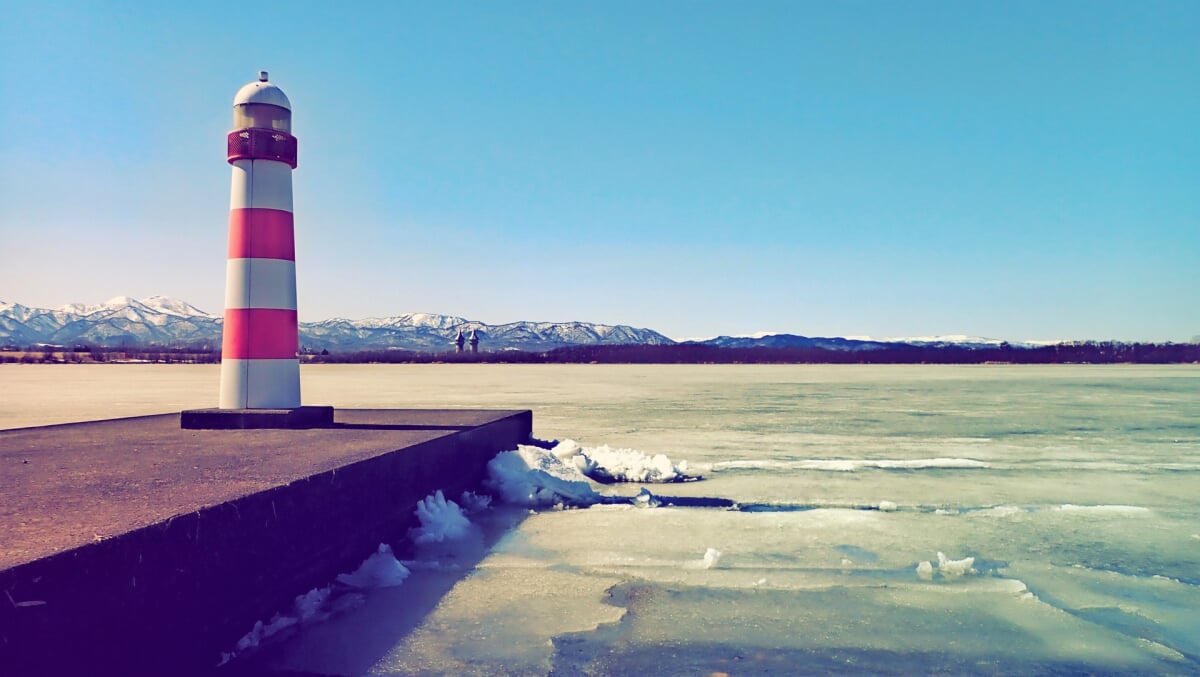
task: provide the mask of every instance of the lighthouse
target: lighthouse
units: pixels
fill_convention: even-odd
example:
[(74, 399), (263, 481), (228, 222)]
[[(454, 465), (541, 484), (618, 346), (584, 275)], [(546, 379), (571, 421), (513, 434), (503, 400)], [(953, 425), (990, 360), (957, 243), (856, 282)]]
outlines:
[(291, 133), (292, 104), (281, 89), (269, 81), (267, 71), (260, 71), (258, 79), (241, 87), (233, 99), (233, 130), (227, 134), (227, 161), (232, 167), (222, 352), (218, 409), (208, 412), (229, 412), (223, 416), (207, 416), (213, 427), (300, 427), (332, 421), (332, 407), (301, 407), (292, 180), (292, 172), (297, 165), (297, 140)]
[(233, 99), (233, 130), (227, 134), (228, 161), (232, 166), (228, 251), (219, 408), (224, 409), (292, 409), (300, 406), (296, 280), (292, 188), (292, 171), (297, 165), (297, 140), (291, 133), (291, 103), (282, 90), (268, 81), (268, 73), (261, 71), (258, 80), (242, 87)]

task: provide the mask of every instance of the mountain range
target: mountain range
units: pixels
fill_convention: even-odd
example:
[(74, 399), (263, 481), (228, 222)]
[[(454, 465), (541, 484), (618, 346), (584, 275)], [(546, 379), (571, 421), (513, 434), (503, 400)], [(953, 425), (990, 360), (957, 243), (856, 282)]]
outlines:
[[(720, 336), (708, 339), (677, 342), (654, 330), (623, 325), (608, 325), (583, 322), (515, 322), (496, 326), (456, 316), (407, 312), (393, 317), (352, 320), (339, 318), (299, 324), (301, 349), (309, 352), (401, 349), (425, 352), (451, 351), (459, 330), (468, 336), (473, 330), (479, 338), (481, 351), (518, 350), (536, 352), (567, 346), (592, 345), (670, 345), (681, 343), (731, 348), (813, 348), (848, 351), (880, 350), (900, 345), (993, 348), (1002, 344), (999, 340), (959, 336), (876, 340), (867, 338), (816, 338), (784, 333), (766, 333), (747, 336)], [(51, 310), (0, 301), (0, 347), (19, 348), (36, 345), (117, 347), (123, 345), (186, 347), (209, 350), (219, 347), (224, 316), (208, 313), (184, 301), (161, 296), (140, 299), (117, 297), (98, 305), (70, 304)]]
[[(509, 350), (542, 351), (570, 345), (674, 344), (670, 338), (649, 329), (581, 322), (518, 322), (494, 325), (448, 315), (409, 313), (391, 317), (356, 320), (338, 319), (299, 323), (301, 349), (315, 352), (393, 349), (440, 352), (453, 349), (453, 341), (460, 330), (468, 336), (474, 330), (484, 351)], [(0, 301), (0, 346), (23, 348), (31, 345), (88, 346), (152, 345), (213, 349), (220, 345), (224, 316), (208, 313), (180, 300), (159, 296), (139, 299), (118, 297), (97, 305), (72, 304), (53, 309), (34, 308)]]

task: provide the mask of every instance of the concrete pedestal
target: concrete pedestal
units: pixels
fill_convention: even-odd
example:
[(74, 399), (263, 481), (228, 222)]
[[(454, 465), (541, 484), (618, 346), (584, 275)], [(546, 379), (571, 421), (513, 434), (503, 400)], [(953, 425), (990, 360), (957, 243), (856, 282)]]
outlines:
[(182, 429), (259, 429), (282, 428), (297, 429), (327, 427), (334, 423), (334, 409), (330, 406), (302, 406), (297, 408), (283, 409), (212, 409), (182, 410), (180, 417), (180, 425)]

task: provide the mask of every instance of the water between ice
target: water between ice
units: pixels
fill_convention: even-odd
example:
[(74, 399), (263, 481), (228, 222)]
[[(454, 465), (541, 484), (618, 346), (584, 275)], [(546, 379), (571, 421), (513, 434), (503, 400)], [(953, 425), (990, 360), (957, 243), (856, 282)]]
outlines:
[(328, 674), (706, 674), (859, 673), (1197, 674), (1200, 664), (1200, 373), (1195, 367), (1042, 367), (574, 366), (435, 365), (316, 367), (302, 370), (306, 400), (346, 407), (474, 406), (534, 409), (536, 434), (543, 439), (574, 439), (592, 455), (560, 454), (577, 471), (607, 468), (610, 482), (623, 457), (599, 451), (636, 450), (648, 459), (643, 480), (702, 474), (702, 481), (657, 484), (585, 482), (564, 509), (502, 505), (466, 511), (470, 527), (448, 525), (403, 557), (410, 575), (397, 586), (363, 590), (359, 602), (318, 622), (291, 624), (248, 659), (263, 665)]

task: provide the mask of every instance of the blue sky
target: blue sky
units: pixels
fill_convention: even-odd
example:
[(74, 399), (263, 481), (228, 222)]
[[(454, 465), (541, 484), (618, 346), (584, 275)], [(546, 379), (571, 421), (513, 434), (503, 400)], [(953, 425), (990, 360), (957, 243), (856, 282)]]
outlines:
[(651, 327), (676, 338), (775, 330), (811, 335), (907, 336), (960, 333), (1010, 339), (1189, 340), (1200, 326), (1200, 2), (803, 2), (727, 2), (255, 3), (3, 3), (0, 52), (0, 299), (42, 307), (164, 293), (221, 312), (230, 171), (223, 152), (234, 92), (264, 68), (292, 99), (301, 163), (294, 174), (300, 315), (305, 320), (435, 311), (487, 322), (580, 320)]

